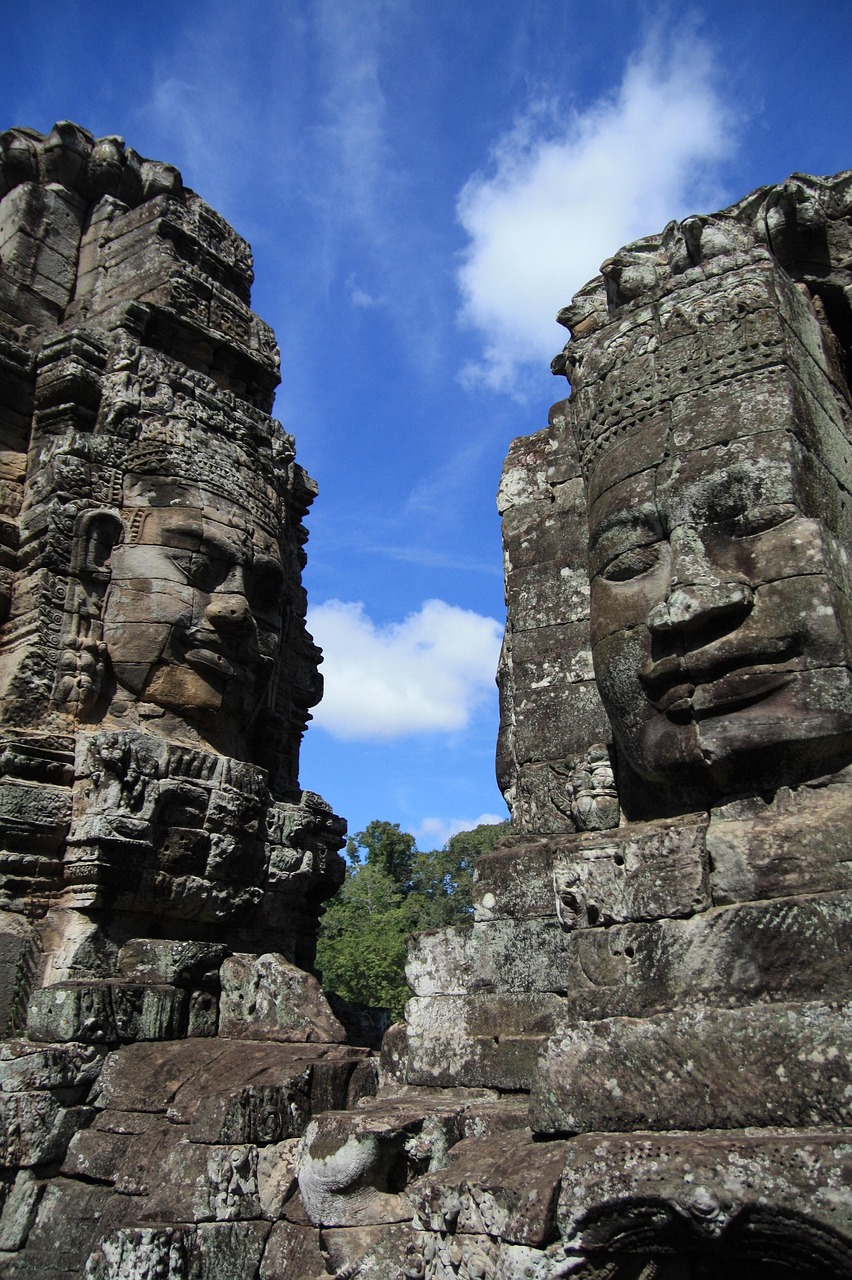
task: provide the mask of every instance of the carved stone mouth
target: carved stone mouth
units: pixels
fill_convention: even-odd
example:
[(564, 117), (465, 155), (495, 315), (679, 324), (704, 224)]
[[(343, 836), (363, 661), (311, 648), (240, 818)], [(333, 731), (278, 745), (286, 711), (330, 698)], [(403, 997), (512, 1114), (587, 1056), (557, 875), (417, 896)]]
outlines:
[(750, 670), (730, 674), (710, 683), (698, 685), (691, 699), (692, 708), (698, 719), (704, 714), (717, 714), (723, 711), (740, 707), (767, 697), (790, 683), (793, 672), (754, 668)]
[(221, 677), (230, 678), (245, 671), (244, 664), (239, 663), (235, 655), (225, 650), (214, 633), (207, 631), (186, 632), (184, 639), (184, 660), (192, 667), (209, 671)]
[(193, 667), (209, 670), (220, 676), (229, 677), (235, 675), (235, 669), (231, 662), (221, 653), (204, 648), (187, 648), (186, 655), (186, 661)]
[(787, 643), (786, 650), (770, 655), (745, 654), (728, 656), (726, 661), (693, 662), (690, 655), (672, 655), (648, 665), (638, 674), (653, 706), (659, 711), (675, 719), (696, 718), (733, 709), (768, 696), (789, 683), (793, 673), (779, 666), (798, 655), (795, 643)]

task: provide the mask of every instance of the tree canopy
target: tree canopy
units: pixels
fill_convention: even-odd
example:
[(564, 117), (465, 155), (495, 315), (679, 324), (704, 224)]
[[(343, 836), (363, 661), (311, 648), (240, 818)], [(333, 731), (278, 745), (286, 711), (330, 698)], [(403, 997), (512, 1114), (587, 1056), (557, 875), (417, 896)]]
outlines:
[(411, 881), (411, 869), (415, 858), (416, 846), (414, 837), (402, 831), (399, 824), (373, 819), (365, 829), (348, 838), (346, 849), (347, 855), (351, 862), (360, 863), (366, 861), (367, 865), (379, 868), (405, 891), (409, 889)]
[(346, 848), (348, 863), (346, 878), (339, 892), (327, 905), (318, 943), (317, 961), (326, 989), (354, 1002), (389, 1009), (395, 1019), (401, 1018), (409, 994), (404, 975), (407, 935), (418, 930), (464, 923), (471, 917), (471, 885), (476, 858), (496, 845), (508, 832), (509, 822), (482, 825), (451, 837), (440, 850), (418, 852), (414, 837), (400, 829), (399, 824), (375, 820), (349, 838)]

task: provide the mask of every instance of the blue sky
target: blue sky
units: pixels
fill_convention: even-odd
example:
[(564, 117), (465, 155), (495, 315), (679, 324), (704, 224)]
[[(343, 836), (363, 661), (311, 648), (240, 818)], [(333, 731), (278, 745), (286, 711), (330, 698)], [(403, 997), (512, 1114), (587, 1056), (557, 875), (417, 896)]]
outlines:
[(256, 273), (253, 304), (279, 336), (283, 378), (275, 409), (321, 489), (310, 518), (308, 586), (312, 629), (324, 649), (327, 694), (303, 745), (302, 785), (321, 792), (356, 831), (374, 817), (399, 822), (426, 849), (486, 815), (505, 816), (492, 774), (497, 715), (493, 676), (504, 618), (499, 524), (493, 500), (509, 441), (545, 425), (549, 404), (563, 393), (548, 364), (565, 339), (552, 315), (628, 239), (658, 230), (672, 217), (718, 207), (795, 170), (827, 174), (852, 165), (852, 4), (847, 0), (647, 4), (617, 0), (276, 0), (187, 0), (174, 4), (4, 1), (3, 127), (23, 123), (47, 132), (56, 119), (72, 118), (98, 135), (119, 134), (146, 157), (168, 161), (253, 244)]

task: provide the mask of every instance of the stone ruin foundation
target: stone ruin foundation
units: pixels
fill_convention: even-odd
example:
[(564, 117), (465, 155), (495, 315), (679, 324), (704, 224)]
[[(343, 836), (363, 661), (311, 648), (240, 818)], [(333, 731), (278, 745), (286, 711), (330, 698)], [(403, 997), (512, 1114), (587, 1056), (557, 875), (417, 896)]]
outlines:
[(512, 444), (501, 487), (508, 618), (503, 654), (498, 774), (513, 816), (513, 834), (477, 866), (473, 923), (416, 936), (410, 947), (408, 1021), (388, 1031), (378, 1056), (362, 1017), (325, 999), (312, 969), (320, 905), (341, 883), (344, 823), (298, 781), (299, 740), (321, 691), (319, 653), (305, 629), (303, 519), (316, 490), (270, 411), (279, 368), (273, 334), (249, 309), (249, 247), (167, 167), (65, 122), (45, 136), (19, 128), (0, 135), (0, 960), (1, 1270), (15, 1280), (355, 1280), (557, 1280), (758, 1280), (852, 1276), (848, 948), (852, 796), (852, 498), (852, 175), (793, 178), (621, 249), (560, 315), (572, 338), (553, 366), (572, 383), (545, 430)]

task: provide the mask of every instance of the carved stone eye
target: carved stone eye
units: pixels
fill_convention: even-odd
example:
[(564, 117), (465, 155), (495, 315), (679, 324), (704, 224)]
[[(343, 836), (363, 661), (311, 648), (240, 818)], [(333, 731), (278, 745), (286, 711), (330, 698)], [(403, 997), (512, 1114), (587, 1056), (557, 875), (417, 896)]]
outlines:
[(599, 576), (607, 582), (622, 582), (631, 580), (649, 572), (657, 566), (660, 556), (660, 543), (653, 543), (648, 545), (629, 549), (611, 560), (601, 572)]
[(780, 525), (795, 517), (799, 514), (796, 508), (791, 504), (768, 504), (745, 512), (735, 519), (733, 532), (739, 537), (749, 537), (767, 531)]

